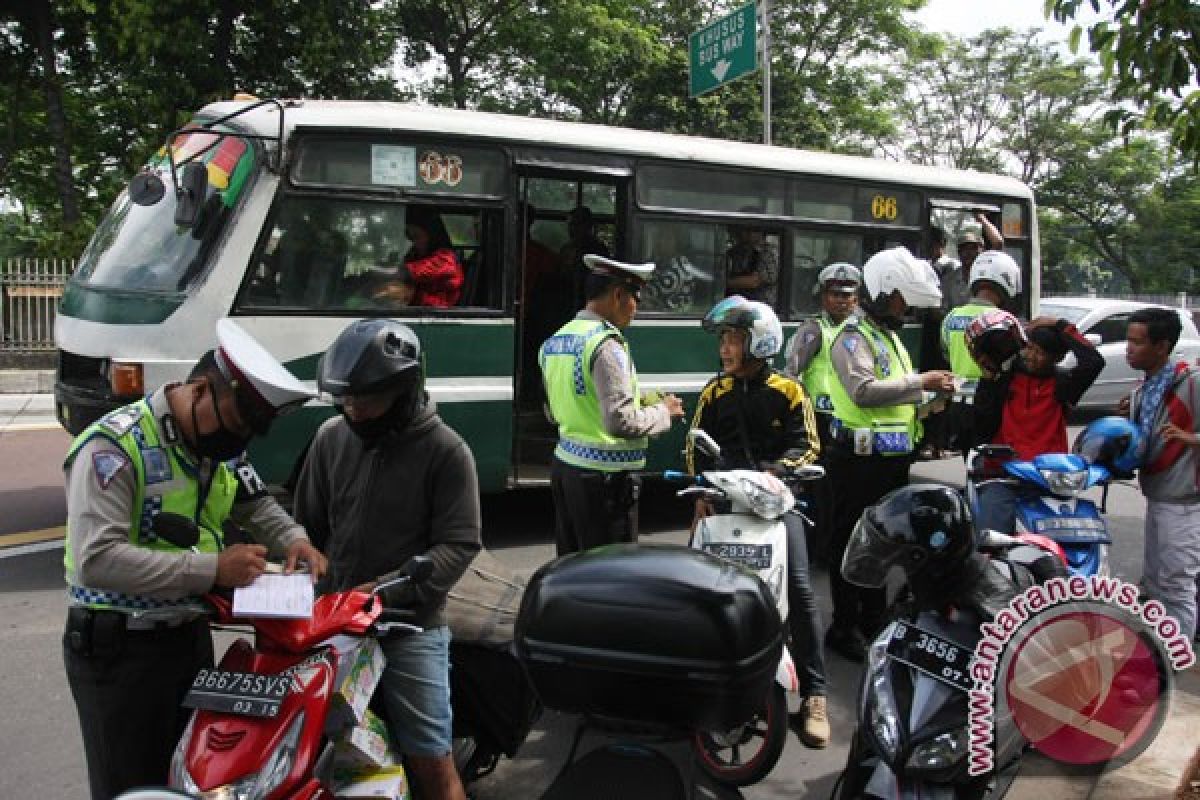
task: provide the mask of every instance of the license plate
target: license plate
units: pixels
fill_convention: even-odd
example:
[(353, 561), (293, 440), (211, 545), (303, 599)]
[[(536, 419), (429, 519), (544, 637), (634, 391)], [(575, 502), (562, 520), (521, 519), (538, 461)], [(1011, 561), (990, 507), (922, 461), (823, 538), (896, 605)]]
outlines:
[(183, 702), (184, 706), (189, 708), (268, 718), (277, 716), (284, 700), (291, 692), (293, 677), (289, 674), (270, 675), (214, 669), (204, 669), (199, 672)]
[(900, 622), (896, 624), (887, 647), (887, 656), (904, 663), (946, 684), (964, 691), (968, 691), (974, 686), (969, 674), (969, 665), (972, 653), (969, 649), (912, 625)]
[(1110, 540), (1103, 520), (1091, 517), (1054, 517), (1036, 519), (1035, 525), (1036, 532), (1050, 536), (1058, 540), (1077, 540), (1089, 542), (1109, 542)]
[(773, 550), (771, 544), (746, 544), (725, 542), (703, 544), (704, 552), (754, 570), (768, 569), (771, 565)]

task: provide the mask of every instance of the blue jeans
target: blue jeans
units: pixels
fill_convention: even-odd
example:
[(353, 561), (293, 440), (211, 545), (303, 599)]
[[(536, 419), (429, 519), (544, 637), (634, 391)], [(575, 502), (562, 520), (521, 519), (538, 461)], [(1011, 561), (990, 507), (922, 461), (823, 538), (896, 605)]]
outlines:
[(793, 514), (785, 514), (783, 518), (787, 531), (788, 555), (788, 585), (789, 623), (793, 658), (796, 663), (801, 696), (826, 695), (826, 680), (822, 641), (819, 634), (822, 626), (809, 575), (809, 561), (803, 520)]
[(450, 754), (452, 747), (452, 716), (450, 703), (449, 666), (450, 633), (447, 626), (439, 626), (417, 634), (389, 637), (380, 642), (387, 663), (379, 687), (387, 711), (389, 731), (397, 751), (403, 755), (436, 758)]

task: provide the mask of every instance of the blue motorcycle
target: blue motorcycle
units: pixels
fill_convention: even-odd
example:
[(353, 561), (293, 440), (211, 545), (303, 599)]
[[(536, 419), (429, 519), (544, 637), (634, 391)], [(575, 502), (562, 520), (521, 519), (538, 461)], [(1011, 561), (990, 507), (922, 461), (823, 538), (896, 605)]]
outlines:
[[(1106, 417), (1093, 421), (1078, 436), (1070, 453), (1041, 454), (1030, 460), (1016, 460), (1013, 448), (1003, 445), (984, 445), (974, 450), (968, 471), (967, 492), (968, 502), (977, 519), (984, 518), (980, 495), (989, 486), (1003, 487), (1010, 495), (1015, 511), (1013, 528), (1000, 533), (1044, 535), (1058, 543), (1064, 552), (1070, 575), (1109, 575), (1109, 547), (1112, 542), (1104, 517), (1109, 485), (1112, 480), (1130, 478), (1138, 462), (1139, 436), (1136, 426), (1121, 417)], [(1081, 495), (1094, 487), (1102, 487), (1099, 503)]]

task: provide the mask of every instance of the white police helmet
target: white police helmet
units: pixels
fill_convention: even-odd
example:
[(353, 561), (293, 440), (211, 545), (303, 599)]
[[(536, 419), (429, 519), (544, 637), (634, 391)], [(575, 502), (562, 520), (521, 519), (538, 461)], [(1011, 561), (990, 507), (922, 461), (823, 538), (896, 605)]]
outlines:
[(909, 307), (938, 307), (943, 299), (936, 273), (927, 261), (915, 258), (904, 246), (898, 246), (876, 253), (867, 260), (862, 269), (864, 285), (868, 299), (875, 304), (882, 301), (898, 290)]
[(984, 280), (992, 282), (1007, 295), (1009, 301), (1021, 292), (1021, 271), (1013, 258), (1003, 251), (988, 250), (981, 253), (972, 264), (969, 276), (969, 290), (974, 293), (976, 283)]

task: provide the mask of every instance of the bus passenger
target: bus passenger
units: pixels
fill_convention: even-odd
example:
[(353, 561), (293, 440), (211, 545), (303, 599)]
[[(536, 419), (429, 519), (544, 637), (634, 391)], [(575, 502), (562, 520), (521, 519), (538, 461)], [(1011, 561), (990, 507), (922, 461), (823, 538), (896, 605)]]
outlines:
[[(405, 257), (402, 274), (393, 284), (395, 300), (410, 294), (407, 304), (415, 306), (436, 307), (449, 307), (458, 303), (464, 281), (464, 270), (452, 246), (449, 234), (440, 216), (436, 211), (420, 206), (411, 206), (407, 209), (405, 225), (406, 235), (412, 244)], [(382, 293), (376, 292), (376, 298), (380, 299)]]
[(326, 421), (315, 435), (295, 489), (296, 518), (310, 530), (314, 542), (329, 556), (329, 576), (320, 588), (327, 591), (371, 590), (395, 576), (413, 556), (427, 555), (434, 564), (431, 579), (419, 585), (403, 584), (382, 592), (385, 605), (413, 609), (422, 632), (381, 639), (386, 664), (378, 691), (388, 714), (389, 731), (422, 797), (461, 800), (466, 796), (453, 762), (449, 672), (449, 633), (444, 614), (447, 592), (457, 583), (481, 547), (481, 522), (477, 475), (472, 453), (460, 436), (443, 422), (424, 388), (420, 341), (410, 327), (389, 318), (356, 321), (342, 331), (322, 357), (317, 372), (319, 389), (331, 395), (342, 414)]
[(739, 294), (749, 299), (760, 301), (770, 305), (774, 305), (779, 271), (779, 258), (774, 246), (766, 240), (764, 232), (751, 226), (739, 224), (729, 226), (728, 231), (732, 244), (726, 252), (726, 295)]
[(637, 501), (641, 482), (635, 471), (645, 468), (648, 437), (668, 431), (674, 419), (684, 416), (682, 401), (671, 393), (652, 403), (640, 394), (637, 374), (623, 331), (635, 316), (642, 289), (654, 270), (654, 264), (629, 264), (590, 254), (583, 259), (589, 270), (585, 285), (587, 306), (542, 344), (539, 357), (550, 412), (558, 427), (559, 438), (551, 465), (551, 486), (555, 509), (556, 552), (559, 556), (613, 542), (635, 542), (637, 538)]
[(609, 249), (596, 234), (596, 225), (593, 213), (588, 207), (580, 205), (574, 208), (569, 214), (567, 220), (568, 240), (559, 250), (559, 268), (570, 293), (567, 309), (578, 303), (588, 274), (588, 269), (584, 262), (584, 256), (591, 254), (606, 257), (610, 255)]
[(957, 244), (958, 268), (942, 271), (938, 264), (943, 298), (942, 309), (948, 309), (962, 305), (970, 300), (969, 281), (970, 272), (975, 260), (984, 249), (984, 241), (988, 250), (1003, 250), (1005, 240), (998, 230), (988, 219), (982, 211), (975, 213), (976, 220), (980, 225), (983, 238), (974, 230), (967, 231), (960, 236)]

